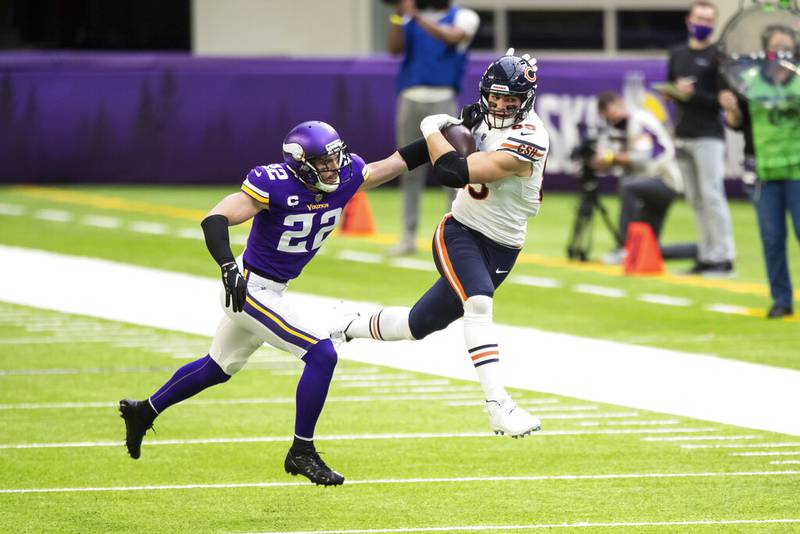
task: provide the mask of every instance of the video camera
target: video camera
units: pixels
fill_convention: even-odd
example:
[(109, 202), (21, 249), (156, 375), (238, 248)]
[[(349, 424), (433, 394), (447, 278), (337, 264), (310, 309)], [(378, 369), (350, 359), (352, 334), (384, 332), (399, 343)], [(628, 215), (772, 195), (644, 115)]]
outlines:
[(580, 171), (578, 175), (584, 189), (586, 188), (587, 184), (593, 184), (597, 186), (598, 178), (594, 170), (591, 168), (590, 163), (595, 156), (597, 144), (597, 139), (590, 137), (583, 137), (579, 143), (574, 147), (569, 156), (571, 160), (581, 164)]

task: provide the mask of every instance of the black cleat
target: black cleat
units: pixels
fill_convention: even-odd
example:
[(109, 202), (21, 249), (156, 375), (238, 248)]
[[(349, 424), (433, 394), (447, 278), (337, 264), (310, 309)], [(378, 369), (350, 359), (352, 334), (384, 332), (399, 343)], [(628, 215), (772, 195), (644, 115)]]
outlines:
[(314, 449), (296, 451), (290, 448), (284, 463), (284, 467), (286, 472), (293, 475), (302, 475), (308, 478), (312, 482), (318, 485), (329, 486), (341, 485), (345, 481), (344, 476), (329, 468)]
[(129, 455), (134, 459), (139, 459), (141, 451), (141, 444), (146, 431), (153, 428), (152, 408), (146, 405), (148, 401), (140, 401), (124, 399), (119, 402), (120, 417), (124, 418), (126, 429), (126, 445)]

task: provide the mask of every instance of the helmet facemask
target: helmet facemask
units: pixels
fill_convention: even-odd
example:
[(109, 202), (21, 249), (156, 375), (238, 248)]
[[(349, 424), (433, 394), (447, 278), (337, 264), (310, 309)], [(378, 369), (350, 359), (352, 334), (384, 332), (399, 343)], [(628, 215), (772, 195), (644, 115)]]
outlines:
[[(290, 168), (298, 179), (299, 179), (307, 186), (326, 193), (335, 192), (341, 184), (349, 181), (352, 170), (351, 166), (352, 160), (345, 144), (338, 139), (326, 145), (324, 153), (306, 157), (303, 147), (296, 143), (283, 144), (283, 152), (291, 155), (297, 165), (296, 170)], [(341, 173), (342, 169), (347, 169), (347, 176), (342, 180)], [(332, 159), (335, 166), (330, 165)]]
[[(522, 94), (512, 93), (506, 90), (495, 90), (485, 91), (481, 91), (480, 105), (484, 120), (489, 127), (501, 129), (510, 127), (524, 120), (527, 116), (534, 103), (535, 97), (534, 91), (530, 91)], [(521, 103), (518, 107), (514, 108), (506, 106), (505, 110), (499, 110), (490, 103), (489, 95), (492, 93), (506, 95), (516, 96), (520, 98)]]

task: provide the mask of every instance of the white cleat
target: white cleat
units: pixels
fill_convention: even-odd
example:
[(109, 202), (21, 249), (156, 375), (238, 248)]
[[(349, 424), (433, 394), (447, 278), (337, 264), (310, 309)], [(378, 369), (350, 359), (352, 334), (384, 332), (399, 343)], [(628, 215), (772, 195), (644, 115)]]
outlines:
[(486, 408), (489, 415), (490, 425), (495, 434), (507, 434), (514, 438), (523, 437), (541, 429), (541, 421), (516, 404), (511, 398), (500, 401), (486, 401)]
[(360, 317), (360, 313), (351, 313), (342, 317), (340, 322), (330, 330), (329, 335), (333, 343), (337, 347), (347, 342), (353, 338), (348, 338), (346, 334), (347, 329), (356, 319)]

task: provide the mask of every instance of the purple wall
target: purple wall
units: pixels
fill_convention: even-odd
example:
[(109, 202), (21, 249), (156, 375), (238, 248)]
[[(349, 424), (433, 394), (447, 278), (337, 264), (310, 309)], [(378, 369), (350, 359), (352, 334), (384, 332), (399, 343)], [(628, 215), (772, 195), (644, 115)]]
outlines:
[[(279, 160), (281, 140), (290, 127), (303, 120), (318, 119), (333, 123), (351, 148), (368, 160), (384, 157), (394, 150), (395, 75), (399, 63), (388, 57), (324, 60), (274, 58), (264, 59), (197, 58), (181, 54), (0, 53), (0, 182), (236, 183), (255, 164)], [(551, 132), (553, 154), (547, 168), (552, 174), (564, 173), (564, 158), (575, 141), (578, 121), (594, 121), (594, 95), (603, 90), (620, 90), (626, 71), (642, 71), (648, 84), (664, 79), (663, 60), (541, 60), (540, 65), (540, 89), (536, 107)], [(463, 101), (477, 99), (477, 82), (491, 56), (473, 55), (468, 68)]]

